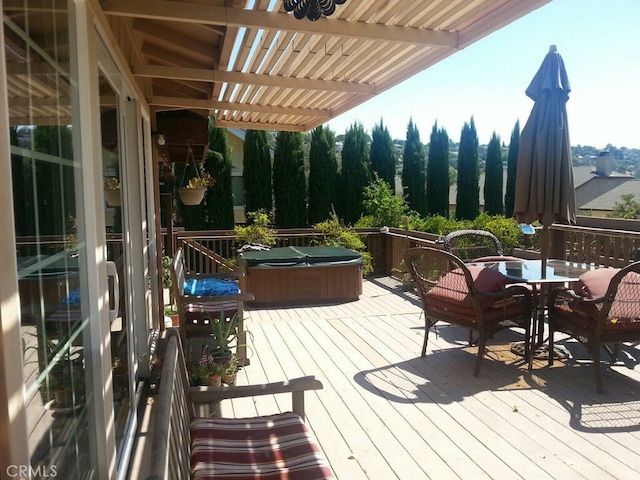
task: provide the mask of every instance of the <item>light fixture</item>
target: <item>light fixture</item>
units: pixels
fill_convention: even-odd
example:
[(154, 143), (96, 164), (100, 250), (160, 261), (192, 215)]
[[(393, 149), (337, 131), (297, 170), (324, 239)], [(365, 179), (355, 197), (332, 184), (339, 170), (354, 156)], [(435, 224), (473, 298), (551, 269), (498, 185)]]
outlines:
[(156, 137), (156, 143), (160, 146), (164, 146), (166, 142), (166, 140), (163, 132), (158, 132), (152, 131), (151, 134), (154, 137)]
[(344, 4), (347, 0), (284, 0), (284, 7), (286, 12), (293, 12), (296, 19), (302, 19), (306, 16), (309, 20), (314, 21), (318, 20), (323, 15), (327, 17), (333, 14), (337, 5)]

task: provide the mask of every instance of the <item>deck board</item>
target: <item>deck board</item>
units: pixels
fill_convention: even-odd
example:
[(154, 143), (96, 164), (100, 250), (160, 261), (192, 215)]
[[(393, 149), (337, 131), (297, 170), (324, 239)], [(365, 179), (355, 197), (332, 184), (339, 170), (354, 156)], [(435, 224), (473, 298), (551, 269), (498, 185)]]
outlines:
[[(251, 364), (240, 371), (238, 384), (273, 381), (313, 374), (323, 379), (324, 389), (306, 394), (307, 420), (339, 479), (532, 479), (637, 479), (640, 475), (640, 359), (638, 345), (627, 345), (623, 353), (624, 362), (604, 373), (605, 395), (596, 394), (592, 365), (580, 363), (589, 358), (583, 347), (572, 342), (563, 342), (576, 358), (558, 362), (548, 368), (546, 360), (535, 360), (532, 372), (510, 349), (510, 342), (523, 338), (517, 330), (499, 333), (491, 342), (479, 378), (472, 377), (476, 350), (466, 345), (467, 331), (443, 324), (430, 334), (427, 357), (419, 357), (425, 329), (417, 296), (403, 292), (391, 278), (365, 280), (361, 299), (355, 302), (287, 308), (246, 308), (246, 326), (252, 333), (250, 354)], [(246, 416), (269, 414), (290, 409), (288, 396), (234, 401), (224, 405), (223, 414)]]

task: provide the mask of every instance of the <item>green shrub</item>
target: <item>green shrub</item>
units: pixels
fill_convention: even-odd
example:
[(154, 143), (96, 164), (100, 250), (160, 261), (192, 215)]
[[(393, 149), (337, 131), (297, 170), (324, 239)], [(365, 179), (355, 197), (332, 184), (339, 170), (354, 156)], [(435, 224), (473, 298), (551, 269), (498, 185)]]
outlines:
[(259, 210), (254, 212), (249, 212), (247, 215), (250, 224), (244, 227), (236, 226), (234, 230), (236, 241), (239, 247), (250, 243), (254, 243), (272, 246), (276, 244), (275, 230), (274, 230), (269, 227), (270, 223), (269, 215), (263, 210)]
[(322, 235), (322, 239), (311, 242), (313, 245), (324, 246), (339, 246), (360, 252), (362, 256), (362, 262), (363, 274), (366, 275), (373, 271), (372, 259), (371, 255), (367, 250), (366, 246), (359, 236), (353, 229), (341, 226), (336, 216), (332, 215), (330, 219), (315, 225), (314, 228), (320, 231)]
[(365, 216), (370, 217), (366, 222), (372, 227), (398, 227), (402, 224), (403, 218), (407, 214), (408, 207), (405, 201), (401, 198), (395, 195), (388, 183), (380, 178), (376, 174), (374, 181), (365, 187), (363, 204)]

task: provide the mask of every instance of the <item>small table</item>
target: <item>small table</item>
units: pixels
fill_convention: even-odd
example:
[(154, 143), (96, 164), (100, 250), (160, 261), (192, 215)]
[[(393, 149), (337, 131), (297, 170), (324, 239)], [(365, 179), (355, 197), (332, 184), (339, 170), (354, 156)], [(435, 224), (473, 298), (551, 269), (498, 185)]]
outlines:
[(532, 260), (509, 260), (504, 261), (493, 261), (468, 263), (468, 265), (482, 266), (499, 270), (511, 283), (524, 283), (532, 285), (536, 299), (533, 315), (532, 336), (537, 332), (537, 339), (529, 359), (529, 368), (531, 368), (536, 347), (543, 343), (544, 323), (544, 315), (548, 285), (553, 284), (562, 284), (576, 282), (583, 273), (599, 267), (589, 264), (572, 262), (556, 259), (550, 259), (546, 261), (546, 266), (543, 271), (543, 263), (542, 259)]

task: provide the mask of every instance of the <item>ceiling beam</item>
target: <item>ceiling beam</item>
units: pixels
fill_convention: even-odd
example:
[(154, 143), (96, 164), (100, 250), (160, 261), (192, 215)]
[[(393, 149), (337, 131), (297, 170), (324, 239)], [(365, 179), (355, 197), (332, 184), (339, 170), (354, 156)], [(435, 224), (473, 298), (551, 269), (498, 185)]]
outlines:
[(376, 94), (376, 89), (375, 85), (361, 83), (304, 78), (286, 77), (274, 75), (257, 74), (221, 71), (215, 71), (208, 69), (182, 68), (153, 65), (137, 65), (133, 67), (133, 76), (208, 82), (222, 82), (297, 89), (336, 91), (366, 94)]
[(349, 21), (333, 18), (320, 22), (309, 22), (296, 20), (292, 15), (284, 13), (260, 11), (199, 4), (194, 4), (164, 0), (156, 0), (152, 2), (145, 0), (111, 0), (104, 5), (104, 14), (111, 15), (159, 20), (215, 25), (230, 27), (240, 27), (259, 28), (322, 35), (337, 36), (347, 38), (406, 43), (410, 44), (454, 48), (458, 48), (458, 33), (454, 32)]
[[(288, 124), (278, 124), (270, 123), (252, 122), (232, 121), (216, 119), (215, 124), (216, 127), (229, 128), (236, 128), (248, 130), (250, 129), (259, 130), (283, 131), (302, 132), (307, 132), (306, 126), (300, 126)], [(318, 123), (321, 124), (325, 122), (323, 121)]]
[(224, 102), (212, 100), (204, 100), (188, 98), (154, 96), (149, 99), (149, 104), (153, 106), (174, 107), (215, 110), (228, 110), (235, 111), (290, 115), (317, 117), (331, 119), (331, 111), (320, 109), (289, 107), (266, 105), (255, 105), (243, 103), (231, 102)]

